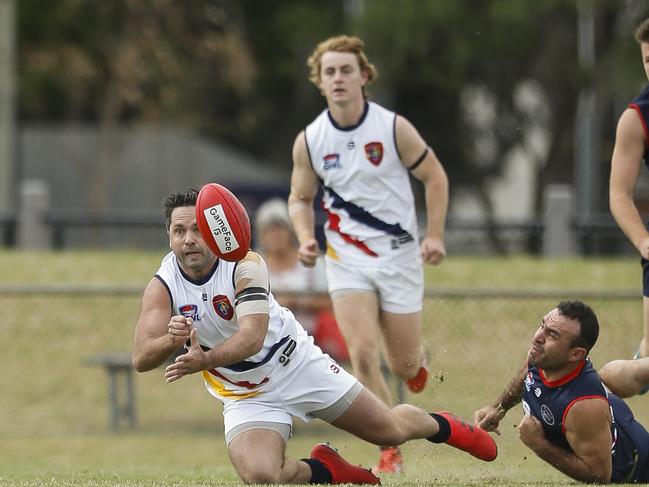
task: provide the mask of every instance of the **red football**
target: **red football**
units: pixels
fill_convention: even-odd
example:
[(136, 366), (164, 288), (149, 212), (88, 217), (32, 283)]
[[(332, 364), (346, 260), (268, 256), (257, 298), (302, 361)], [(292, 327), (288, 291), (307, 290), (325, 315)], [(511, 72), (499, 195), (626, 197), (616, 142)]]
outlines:
[(243, 206), (237, 198), (225, 187), (216, 183), (210, 183), (203, 186), (199, 192), (196, 205), (196, 218), (199, 231), (210, 249), (220, 258), (227, 261), (238, 261), (244, 258), (250, 248), (251, 238), (251, 231), (249, 218)]

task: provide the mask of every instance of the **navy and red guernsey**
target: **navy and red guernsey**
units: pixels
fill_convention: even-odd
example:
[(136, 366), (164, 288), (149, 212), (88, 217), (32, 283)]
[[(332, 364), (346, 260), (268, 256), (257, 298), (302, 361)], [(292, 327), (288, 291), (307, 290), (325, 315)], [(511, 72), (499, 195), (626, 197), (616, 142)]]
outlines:
[(649, 168), (649, 85), (647, 85), (641, 93), (629, 104), (629, 108), (636, 110), (643, 125), (645, 137), (645, 146), (644, 159), (645, 163)]
[(605, 388), (598, 374), (589, 360), (583, 360), (574, 371), (562, 378), (552, 381), (548, 380), (540, 369), (530, 366), (524, 383), (523, 398), (523, 408), (526, 414), (531, 414), (541, 422), (547, 440), (556, 446), (567, 451), (572, 451), (565, 435), (565, 419), (571, 407), (579, 401), (587, 399), (604, 400), (610, 407), (613, 419), (611, 426), (612, 444), (611, 448), (613, 465), (611, 482), (649, 482), (649, 434), (641, 424), (636, 421), (631, 411), (623, 401)]

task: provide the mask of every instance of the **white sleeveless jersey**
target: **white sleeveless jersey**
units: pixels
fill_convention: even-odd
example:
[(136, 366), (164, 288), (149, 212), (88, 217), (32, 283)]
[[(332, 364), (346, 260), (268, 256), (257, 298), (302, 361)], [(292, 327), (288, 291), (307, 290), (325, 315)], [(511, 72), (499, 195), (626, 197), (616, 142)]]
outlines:
[[(199, 342), (204, 349), (215, 347), (234, 335), (239, 330), (234, 306), (235, 298), (234, 274), (237, 263), (218, 259), (212, 272), (201, 281), (193, 281), (181, 270), (176, 257), (173, 253), (169, 253), (163, 260), (156, 276), (165, 286), (169, 293), (172, 305), (172, 315), (181, 315), (193, 318), (193, 325), (197, 330)], [(207, 389), (214, 396), (221, 400), (228, 399), (233, 400), (255, 396), (269, 382), (272, 375), (300, 357), (301, 345), (311, 339), (289, 310), (280, 306), (269, 292), (269, 320), (268, 329), (261, 351), (239, 363), (204, 371), (203, 375)]]
[(355, 127), (339, 128), (330, 116), (329, 111), (325, 109), (305, 130), (306, 143), (312, 166), (323, 186), (323, 206), (329, 218), (324, 227), (327, 242), (327, 256), (352, 265), (396, 264), (412, 259), (418, 252), (418, 238), (414, 199), (407, 169), (403, 166), (396, 146), (395, 131), (396, 114), (372, 102), (368, 102), (360, 122)]

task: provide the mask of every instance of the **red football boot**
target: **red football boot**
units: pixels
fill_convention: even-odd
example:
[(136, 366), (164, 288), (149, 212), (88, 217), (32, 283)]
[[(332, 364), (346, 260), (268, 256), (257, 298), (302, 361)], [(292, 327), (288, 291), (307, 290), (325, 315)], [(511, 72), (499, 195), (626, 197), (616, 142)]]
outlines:
[(447, 420), (451, 428), (450, 436), (446, 442), (447, 444), (464, 451), (479, 459), (489, 462), (494, 460), (497, 456), (497, 445), (491, 436), (485, 431), (479, 427), (467, 424), (458, 417), (448, 412), (438, 412), (438, 414)]
[(420, 393), (425, 388), (428, 378), (428, 371), (425, 365), (422, 365), (419, 369), (416, 375), (412, 378), (406, 381), (406, 385), (409, 390), (414, 393)]
[(394, 474), (400, 473), (403, 469), (403, 459), (399, 447), (386, 447), (380, 449), (380, 457), (379, 462), (376, 466), (372, 468), (372, 472), (376, 475), (381, 473)]
[(338, 452), (327, 444), (318, 444), (311, 450), (311, 458), (318, 460), (323, 464), (331, 474), (333, 484), (340, 484), (344, 483), (361, 484), (380, 485), (380, 479), (373, 474), (369, 469), (352, 465), (339, 455)]

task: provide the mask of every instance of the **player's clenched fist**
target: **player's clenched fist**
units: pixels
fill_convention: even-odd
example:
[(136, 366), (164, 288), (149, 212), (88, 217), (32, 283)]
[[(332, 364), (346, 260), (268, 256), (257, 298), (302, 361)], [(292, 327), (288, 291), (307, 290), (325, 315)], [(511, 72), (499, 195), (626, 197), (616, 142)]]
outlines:
[(191, 329), (192, 329), (193, 320), (194, 319), (180, 315), (172, 317), (168, 325), (168, 334), (172, 339), (175, 345), (180, 346), (184, 345), (190, 336)]
[(426, 264), (437, 265), (443, 261), (446, 255), (446, 250), (443, 242), (441, 239), (429, 237), (425, 237), (422, 241), (420, 247), (423, 260)]
[(305, 242), (301, 244), (298, 250), (298, 259), (307, 267), (314, 267), (317, 259), (320, 254), (317, 240), (313, 239), (310, 239)]
[(524, 444), (534, 451), (536, 446), (541, 442), (542, 443), (545, 439), (542, 423), (537, 419), (529, 414), (525, 414), (518, 426), (519, 437)]

